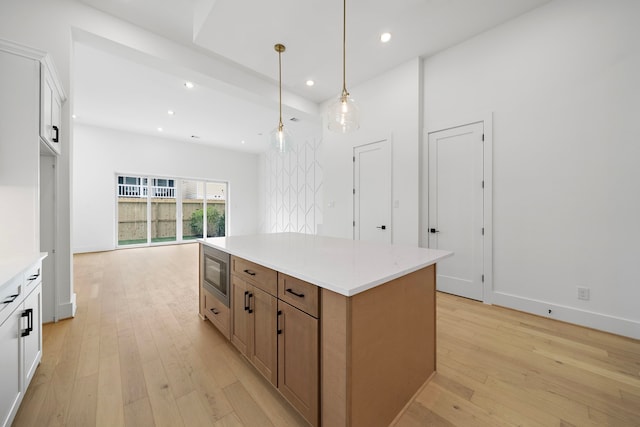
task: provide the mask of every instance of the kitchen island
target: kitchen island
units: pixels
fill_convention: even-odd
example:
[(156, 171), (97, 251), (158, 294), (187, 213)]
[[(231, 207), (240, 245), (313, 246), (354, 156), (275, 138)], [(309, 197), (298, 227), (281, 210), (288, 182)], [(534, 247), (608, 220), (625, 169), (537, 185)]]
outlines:
[(447, 251), (375, 243), (294, 233), (277, 233), (202, 239), (201, 243), (231, 255), (231, 297), (229, 323), (231, 341), (312, 425), (333, 426), (387, 426), (394, 420), (414, 395), (435, 372), (435, 268), (438, 261), (453, 254)]

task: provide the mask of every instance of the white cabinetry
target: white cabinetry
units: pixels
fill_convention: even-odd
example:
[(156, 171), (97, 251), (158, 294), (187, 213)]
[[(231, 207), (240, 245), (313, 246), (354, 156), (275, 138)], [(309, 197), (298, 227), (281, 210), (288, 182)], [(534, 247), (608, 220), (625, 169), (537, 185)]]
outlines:
[[(6, 283), (0, 283), (0, 426), (5, 427), (11, 425), (21, 401), (42, 357), (41, 295), (42, 291), (41, 265), (42, 255), (38, 260)], [(7, 265), (0, 265), (0, 271), (7, 269)]]
[(6, 204), (0, 211), (0, 264), (4, 260), (45, 251), (53, 255), (45, 261), (46, 280), (42, 303), (45, 309), (45, 321), (54, 321), (59, 318), (56, 291), (56, 267), (58, 207), (56, 203), (59, 168), (56, 167), (63, 139), (68, 135), (62, 125), (61, 108), (66, 98), (50, 56), (45, 52), (0, 39), (0, 93), (4, 102), (0, 103), (0, 200)]
[(4, 320), (0, 321), (0, 425), (5, 426), (10, 425), (17, 408), (18, 404), (21, 399), (20, 376), (20, 337), (18, 332), (21, 318), (19, 309), (15, 308)]
[(55, 71), (55, 67), (46, 59), (42, 61), (41, 70), (41, 89), (40, 100), (41, 104), (40, 113), (40, 136), (54, 154), (60, 154), (61, 126), (61, 113), (64, 96), (62, 92), (61, 87), (54, 75)]

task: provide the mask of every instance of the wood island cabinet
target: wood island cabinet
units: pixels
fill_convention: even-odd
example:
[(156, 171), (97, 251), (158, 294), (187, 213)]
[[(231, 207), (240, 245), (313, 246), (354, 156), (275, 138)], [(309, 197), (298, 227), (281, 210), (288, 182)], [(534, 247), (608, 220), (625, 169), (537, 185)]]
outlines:
[(319, 320), (283, 301), (278, 301), (278, 321), (279, 325), (278, 344), (278, 388), (282, 395), (313, 425), (318, 425), (319, 407)]
[[(270, 234), (207, 239), (215, 248), (230, 252), (230, 298), (231, 342), (277, 389), (312, 427), (383, 427), (392, 425), (418, 391), (435, 373), (436, 363), (435, 262), (452, 254), (446, 251), (377, 244), (296, 233)], [(352, 255), (337, 263), (338, 252)], [(234, 254), (261, 261), (261, 265)]]
[(270, 381), (293, 406), (314, 426), (318, 425), (319, 403), (319, 322), (317, 317), (319, 309), (318, 287), (240, 258), (232, 257), (231, 281), (232, 295), (231, 309), (232, 313), (231, 342), (254, 366), (266, 379)]
[[(243, 279), (232, 273), (231, 277), (232, 297), (232, 326), (231, 341), (242, 354), (246, 356), (262, 375), (269, 380), (272, 384), (277, 386), (277, 337), (276, 333), (277, 301), (276, 297)], [(265, 287), (265, 283), (260, 283)]]

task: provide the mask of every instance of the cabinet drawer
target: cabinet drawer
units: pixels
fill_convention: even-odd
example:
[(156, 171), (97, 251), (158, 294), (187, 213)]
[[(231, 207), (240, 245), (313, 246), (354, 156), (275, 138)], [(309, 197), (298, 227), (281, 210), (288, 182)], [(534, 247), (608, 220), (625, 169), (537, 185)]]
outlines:
[(204, 289), (201, 289), (202, 295), (204, 299), (204, 316), (214, 324), (227, 339), (230, 339), (230, 312), (229, 308), (212, 294)]
[(25, 295), (21, 295), (24, 275), (20, 274), (1, 286), (0, 291), (0, 324), (2, 324), (9, 314), (13, 312), (22, 302)]
[(277, 272), (268, 268), (238, 257), (232, 256), (231, 260), (233, 273), (246, 280), (257, 287), (274, 296), (277, 296)]
[(318, 287), (312, 284), (279, 272), (278, 279), (278, 298), (311, 315), (317, 318), (319, 317), (319, 292)]

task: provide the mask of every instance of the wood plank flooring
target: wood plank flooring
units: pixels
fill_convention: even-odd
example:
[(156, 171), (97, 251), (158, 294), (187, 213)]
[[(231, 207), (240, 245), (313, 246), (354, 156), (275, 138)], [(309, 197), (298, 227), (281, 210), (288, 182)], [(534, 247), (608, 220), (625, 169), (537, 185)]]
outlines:
[[(197, 244), (121, 250), (74, 256), (74, 282), (78, 306), (76, 318), (44, 326), (44, 355), (15, 420), (14, 426), (183, 426), (247, 427), (262, 426), (305, 426), (305, 422), (212, 326), (197, 317)], [(396, 427), (441, 426), (640, 426), (640, 342), (439, 293), (437, 297), (437, 375), (418, 395), (397, 422)]]

